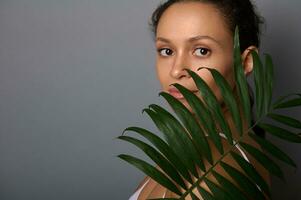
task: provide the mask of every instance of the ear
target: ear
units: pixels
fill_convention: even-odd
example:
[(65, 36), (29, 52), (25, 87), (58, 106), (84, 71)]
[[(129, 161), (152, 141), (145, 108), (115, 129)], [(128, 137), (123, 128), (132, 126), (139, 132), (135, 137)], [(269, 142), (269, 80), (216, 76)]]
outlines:
[(244, 68), (244, 74), (247, 76), (252, 72), (253, 68), (253, 58), (251, 52), (251, 51), (255, 50), (258, 54), (258, 48), (255, 46), (249, 46), (247, 49), (246, 48), (242, 54), (242, 61)]

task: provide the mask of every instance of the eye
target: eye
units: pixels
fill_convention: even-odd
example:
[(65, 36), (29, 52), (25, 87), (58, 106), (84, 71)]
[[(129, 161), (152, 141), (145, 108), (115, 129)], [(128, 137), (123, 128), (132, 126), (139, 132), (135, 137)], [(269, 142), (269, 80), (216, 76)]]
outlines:
[(162, 49), (158, 49), (158, 51), (160, 55), (165, 57), (168, 56), (172, 55), (173, 51), (171, 49), (165, 48), (160, 48)]
[(210, 52), (210, 50), (206, 48), (197, 48), (195, 51), (197, 56), (201, 56), (202, 57), (208, 55)]

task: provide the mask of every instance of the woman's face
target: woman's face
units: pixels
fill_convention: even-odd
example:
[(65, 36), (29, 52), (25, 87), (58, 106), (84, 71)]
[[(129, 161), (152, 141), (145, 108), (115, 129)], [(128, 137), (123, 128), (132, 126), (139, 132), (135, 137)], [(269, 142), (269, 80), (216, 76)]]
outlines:
[[(157, 76), (161, 84), (162, 90), (170, 93), (177, 98), (191, 111), (190, 107), (184, 98), (178, 93), (173, 93), (172, 88), (176, 89), (169, 84), (176, 83), (180, 84), (192, 91), (197, 91), (197, 88), (193, 80), (183, 68), (188, 68), (202, 77), (213, 91), (221, 103), (221, 94), (218, 89), (211, 74), (207, 69), (196, 70), (200, 67), (207, 67), (216, 69), (227, 79), (233, 88), (233, 36), (226, 24), (221, 14), (213, 5), (197, 2), (185, 3), (176, 3), (169, 7), (162, 15), (157, 27), (156, 44), (157, 53), (156, 62)], [(194, 93), (200, 98), (199, 92)]]

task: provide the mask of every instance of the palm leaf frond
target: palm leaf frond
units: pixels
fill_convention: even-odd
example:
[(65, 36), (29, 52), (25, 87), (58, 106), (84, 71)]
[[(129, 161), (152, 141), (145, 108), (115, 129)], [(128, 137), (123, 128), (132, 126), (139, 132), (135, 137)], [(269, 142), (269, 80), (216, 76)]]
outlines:
[[(254, 64), (254, 74), (255, 90), (256, 100), (255, 98), (256, 106), (256, 114), (257, 119), (260, 119), (264, 113), (264, 109), (263, 107), (265, 106), (264, 101), (265, 96), (264, 93), (265, 85), (266, 87), (264, 80), (264, 70), (263, 65), (260, 59), (258, 53), (257, 55), (256, 51), (252, 51), (252, 55)], [(269, 93), (265, 93), (267, 96), (268, 94)]]
[[(183, 143), (182, 138), (186, 138), (184, 134), (177, 129), (173, 128), (172, 124), (157, 113), (155, 111), (148, 109), (144, 109), (145, 111), (151, 118), (154, 122), (158, 128), (164, 135), (167, 142), (170, 147), (172, 147), (179, 158), (186, 167), (188, 171), (194, 174), (194, 176), (197, 176), (197, 172), (191, 156), (187, 150), (186, 145)], [(182, 139), (177, 139), (180, 138)]]
[[(270, 55), (266, 54), (264, 64), (256, 51), (252, 51), (254, 74), (256, 119), (252, 125), (252, 112), (247, 79), (244, 73), (241, 57), (238, 26), (236, 27), (234, 37), (234, 72), (235, 82), (238, 98), (234, 95), (228, 82), (219, 71), (212, 68), (202, 67), (197, 70), (209, 70), (218, 87), (235, 126), (236, 131), (232, 130), (224, 114), (220, 103), (214, 93), (203, 79), (197, 73), (186, 68), (187, 73), (191, 76), (199, 91), (200, 98), (183, 86), (177, 83), (171, 84), (181, 92), (195, 115), (190, 112), (180, 101), (164, 91), (159, 93), (170, 106), (174, 112), (175, 116), (159, 105), (153, 104), (142, 110), (149, 116), (163, 136), (162, 138), (147, 130), (139, 127), (127, 127), (118, 139), (131, 143), (144, 152), (158, 166), (156, 167), (138, 158), (125, 154), (117, 155), (123, 160), (138, 168), (158, 183), (179, 197), (173, 198), (156, 198), (174, 200), (189, 197), (194, 200), (203, 199), (207, 200), (220, 199), (234, 199), (245, 200), (250, 198), (262, 200), (272, 197), (268, 183), (256, 169), (254, 164), (249, 162), (243, 154), (239, 155), (236, 150), (240, 146), (270, 173), (284, 180), (283, 172), (277, 163), (268, 156), (270, 155), (291, 166), (296, 167), (296, 163), (287, 154), (266, 138), (257, 136), (254, 132), (255, 126), (263, 129), (266, 133), (288, 142), (301, 143), (300, 133), (296, 133), (274, 124), (263, 122), (265, 117), (283, 125), (300, 130), (301, 124), (299, 120), (282, 114), (277, 114), (274, 110), (301, 106), (301, 93), (293, 93), (282, 96), (272, 103), (273, 85), (273, 63)], [(144, 137), (150, 144), (130, 136), (123, 136), (125, 131), (132, 131)], [(225, 158), (231, 158), (240, 168), (236, 168), (227, 163)], [(247, 138), (262, 148), (260, 149), (247, 142)], [(217, 170), (217, 166), (221, 167), (227, 175)], [(221, 142), (224, 136), (227, 142)], [(245, 130), (244, 124), (248, 125)]]
[[(206, 153), (205, 155), (207, 159), (210, 163), (213, 163), (212, 156), (208, 141), (207, 142), (205, 134), (203, 131), (196, 120), (194, 118), (191, 112), (180, 102), (174, 97), (168, 93), (162, 92), (161, 91), (160, 95), (163, 96), (175, 112), (185, 126), (188, 130), (189, 134), (194, 138), (195, 147), (200, 155), (204, 153)], [(186, 95), (194, 95), (192, 92), (180, 85), (175, 85)]]
[(244, 72), (241, 57), (240, 46), (239, 35), (239, 31), (238, 27), (235, 28), (234, 41), (234, 73), (236, 85), (238, 87), (238, 91), (239, 99), (242, 105), (244, 114), (243, 116), (246, 120), (248, 127), (252, 126), (251, 125), (251, 108), (250, 101), (248, 93), (248, 86), (246, 78)]
[(248, 196), (252, 197), (257, 200), (261, 199), (265, 199), (262, 192), (260, 190), (250, 179), (241, 172), (235, 168), (227, 164), (228, 163), (221, 162), (221, 165), (225, 170), (235, 181), (243, 190)]
[[(243, 133), (242, 121), (240, 117), (239, 108), (235, 99), (233, 95), (232, 96), (232, 91), (230, 86), (226, 79), (215, 69), (212, 68), (202, 67), (210, 71), (215, 81), (219, 87), (223, 97), (226, 105), (229, 109), (232, 117), (236, 126), (237, 130), (239, 133)], [(230, 128), (226, 127), (222, 129), (224, 133), (225, 132), (229, 131), (229, 129)], [(232, 136), (230, 135), (228, 135), (228, 139), (233, 140)], [(232, 140), (230, 143), (232, 144)], [(225, 123), (224, 120), (223, 123)]]
[(276, 176), (283, 180), (284, 180), (284, 176), (282, 171), (278, 165), (271, 159), (266, 155), (256, 148), (246, 143), (242, 142), (239, 144), (249, 153), (259, 162), (271, 173)]
[(265, 88), (264, 86), (265, 92), (264, 91), (265, 98), (264, 96), (265, 102), (265, 106), (266, 108), (265, 113), (267, 113), (271, 108), (272, 101), (273, 83), (274, 74), (273, 69), (273, 62), (270, 54), (265, 54), (265, 67), (266, 65), (264, 76), (266, 77), (265, 80)]
[(198, 191), (204, 199), (209, 200), (215, 200), (215, 199), (212, 195), (211, 193), (199, 186), (197, 186)]
[(276, 146), (274, 144), (267, 140), (260, 137), (253, 133), (254, 134), (249, 134), (249, 135), (254, 141), (260, 145), (262, 149), (269, 153), (276, 158), (286, 163), (291, 166), (296, 168), (297, 166), (295, 162), (286, 154)]
[(286, 116), (274, 113), (269, 113), (267, 116), (272, 119), (276, 121), (286, 125), (289, 126), (299, 129), (301, 129), (301, 122), (298, 120), (291, 117)]
[(139, 148), (147, 155), (158, 165), (162, 167), (161, 169), (171, 178), (176, 182), (183, 188), (186, 189), (186, 186), (183, 180), (180, 176), (178, 172), (172, 164), (161, 154), (155, 149), (151, 146), (139, 140), (129, 136), (119, 136), (118, 138), (122, 140), (127, 141), (135, 145)]
[(231, 155), (234, 159), (240, 166), (243, 170), (253, 182), (255, 182), (270, 198), (271, 196), (270, 190), (268, 185), (263, 178), (256, 170), (253, 165), (248, 162), (242, 157), (236, 153), (235, 152), (231, 152)]
[(274, 103), (273, 107), (274, 109), (280, 104), (284, 102), (284, 100), (288, 98), (289, 97), (293, 96), (297, 96), (301, 97), (301, 93), (289, 93), (291, 94), (284, 95), (279, 97)]
[(218, 173), (214, 171), (212, 171), (212, 173), (215, 178), (223, 188), (227, 188), (228, 192), (229, 190), (229, 194), (232, 198), (233, 199), (246, 200), (249, 198), (246, 198), (246, 197), (241, 190), (236, 187), (233, 183), (223, 176)]
[[(293, 107), (300, 106), (301, 104), (301, 94), (296, 94), (300, 97), (299, 98), (295, 98), (290, 100), (285, 101), (282, 99), (281, 99), (276, 103), (273, 105), (274, 110), (275, 109), (279, 109)], [(292, 96), (290, 95), (284, 97), (282, 98), (287, 98), (288, 96)]]
[(174, 132), (177, 136), (176, 140), (178, 140), (181, 145), (183, 153), (185, 153), (185, 155), (191, 164), (192, 173), (193, 173), (195, 177), (199, 177), (196, 169), (194, 165), (198, 165), (203, 171), (205, 171), (205, 167), (202, 158), (198, 153), (196, 148), (194, 147), (193, 142), (185, 129), (177, 119), (170, 113), (159, 105), (152, 104), (150, 107), (155, 110), (158, 114), (162, 116), (162, 118), (166, 123), (166, 124), (170, 129), (170, 130)]
[[(223, 150), (220, 136), (218, 135), (214, 122), (214, 120), (209, 110), (205, 105), (196, 95), (186, 88), (179, 84), (175, 83), (174, 86), (181, 92), (196, 115), (196, 117), (201, 127), (201, 130), (204, 129), (205, 135), (209, 135), (219, 152), (223, 152)], [(210, 164), (213, 164), (212, 156), (210, 148), (205, 152), (205, 153)], [(208, 147), (206, 143), (204, 147), (204, 149)], [(200, 133), (203, 138), (203, 132), (200, 132)], [(194, 121), (194, 117), (193, 119), (188, 119), (190, 122), (190, 120)], [(188, 69), (188, 73), (192, 73), (194, 72), (190, 72)]]
[[(196, 78), (196, 74), (191, 71), (190, 70), (190, 74), (194, 74), (193, 78), (196, 83), (197, 86), (200, 91), (205, 91), (207, 92), (202, 92), (202, 97), (204, 98), (207, 105), (211, 110), (212, 113), (215, 118), (215, 119), (220, 126), (222, 131), (226, 136), (229, 143), (233, 145), (233, 139), (231, 131), (228, 124), (225, 119), (223, 114), (222, 109), (216, 97), (213, 92), (210, 88), (205, 81), (199, 78)], [(210, 68), (202, 67), (197, 70), (204, 69), (209, 69), (209, 70), (213, 75), (218, 84), (219, 82), (220, 84), (221, 80), (223, 80), (225, 84), (227, 82), (223, 79), (221, 79), (222, 76), (216, 71), (210, 70)], [(217, 79), (216, 73), (218, 73), (220, 76), (219, 75)]]
[(206, 178), (205, 177), (204, 181), (210, 190), (213, 194), (213, 196), (217, 199), (231, 200), (232, 199), (229, 193), (228, 193), (218, 185), (216, 184), (212, 181)]
[[(205, 104), (209, 110), (210, 113), (213, 118), (210, 118), (214, 121), (213, 122), (222, 115), (221, 112), (222, 112), (218, 102), (214, 94), (205, 81), (201, 78), (200, 78), (198, 74), (190, 70), (187, 70), (187, 71), (194, 81), (205, 103)], [(220, 137), (217, 132), (217, 128), (216, 128), (215, 124), (211, 123), (214, 127), (214, 135), (212, 132), (212, 138), (216, 146), (220, 153), (224, 153), (223, 147), (222, 144)]]
[(163, 140), (159, 137), (153, 133), (145, 129), (138, 127), (129, 127), (124, 130), (125, 131), (132, 131), (137, 133), (141, 135), (153, 144), (170, 162), (171, 163), (172, 163), (174, 167), (176, 167), (179, 173), (191, 184), (193, 183), (193, 182), (189, 173), (187, 169), (178, 156), (170, 146)]
[(171, 191), (179, 195), (183, 194), (181, 192), (173, 182), (169, 179), (160, 171), (153, 166), (142, 160), (132, 156), (124, 154), (121, 154), (117, 156), (138, 168), (146, 174), (151, 177), (156, 181), (163, 186), (167, 188)]
[(262, 128), (268, 133), (272, 134), (272, 135), (287, 141), (297, 143), (301, 143), (301, 137), (294, 133), (290, 131), (274, 125), (263, 123), (258, 123), (258, 126)]

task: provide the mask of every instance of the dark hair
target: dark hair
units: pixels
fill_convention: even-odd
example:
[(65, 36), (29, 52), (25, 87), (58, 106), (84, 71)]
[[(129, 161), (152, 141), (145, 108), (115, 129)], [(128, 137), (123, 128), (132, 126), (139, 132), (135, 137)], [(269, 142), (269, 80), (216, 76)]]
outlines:
[(152, 15), (151, 20), (149, 24), (154, 36), (156, 36), (157, 28), (160, 19), (163, 13), (172, 5), (176, 3), (189, 2), (195, 2), (208, 3), (213, 5), (220, 10), (221, 14), (223, 15), (228, 26), (230, 31), (234, 33), (236, 25), (239, 27), (241, 52), (251, 45), (254, 45), (259, 48), (260, 44), (261, 24), (264, 24), (264, 20), (261, 16), (257, 14), (255, 7), (250, 0), (168, 0), (165, 2), (160, 4), (155, 10)]
[[(189, 2), (193, 2), (208, 3), (216, 6), (219, 10), (224, 18), (227, 25), (232, 34), (234, 35), (235, 27), (237, 26), (239, 27), (240, 49), (242, 53), (249, 46), (253, 45), (259, 48), (260, 44), (261, 26), (264, 22), (264, 19), (257, 13), (255, 5), (249, 0), (168, 0), (159, 5), (155, 10), (152, 15), (149, 24), (154, 37), (155, 39), (157, 31), (157, 27), (161, 17), (166, 10), (172, 5), (176, 3)], [(265, 136), (264, 130), (257, 126), (256, 125), (253, 129), (256, 135), (263, 137)], [(248, 83), (248, 88), (251, 106), (251, 112), (254, 104), (254, 97), (252, 89)], [(252, 118), (251, 123), (254, 124), (254, 115), (252, 111)]]

